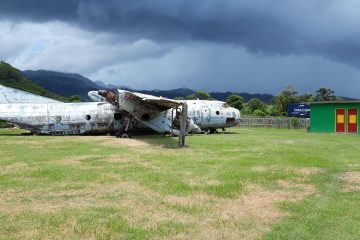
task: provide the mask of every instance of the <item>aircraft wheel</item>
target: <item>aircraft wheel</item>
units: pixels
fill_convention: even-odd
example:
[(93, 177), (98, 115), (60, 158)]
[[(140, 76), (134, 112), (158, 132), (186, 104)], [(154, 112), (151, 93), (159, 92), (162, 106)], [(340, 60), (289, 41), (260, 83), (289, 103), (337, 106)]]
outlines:
[(122, 131), (120, 131), (115, 134), (116, 138), (123, 138), (123, 135), (126, 134)]
[(131, 133), (130, 133), (126, 131), (121, 131), (119, 132), (118, 132), (114, 135), (118, 138), (131, 138)]
[(129, 134), (123, 133), (121, 136), (121, 138), (131, 138), (131, 134)]
[(215, 134), (216, 130), (217, 129), (209, 129), (209, 133), (211, 134)]

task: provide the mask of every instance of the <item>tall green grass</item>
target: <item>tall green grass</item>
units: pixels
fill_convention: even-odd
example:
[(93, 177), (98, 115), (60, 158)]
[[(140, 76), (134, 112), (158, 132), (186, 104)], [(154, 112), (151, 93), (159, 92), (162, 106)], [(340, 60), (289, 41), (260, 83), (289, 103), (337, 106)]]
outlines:
[[(169, 204), (163, 199), (167, 196), (190, 197), (200, 194), (207, 194), (216, 198), (233, 199), (244, 193), (248, 185), (257, 185), (269, 191), (280, 190), (279, 181), (299, 181), (315, 186), (316, 193), (299, 202), (278, 202), (278, 209), (289, 214), (278, 223), (270, 226), (270, 231), (260, 235), (266, 239), (357, 239), (360, 235), (360, 191), (344, 191), (345, 181), (340, 177), (347, 172), (360, 172), (360, 139), (358, 135), (313, 134), (298, 130), (270, 129), (245, 129), (233, 128), (226, 134), (189, 136), (186, 140), (187, 148), (176, 149), (177, 138), (154, 136), (139, 136), (134, 139), (144, 144), (121, 144), (121, 140), (101, 137), (72, 137), (20, 136), (18, 130), (0, 129), (0, 199), (0, 235), (0, 239), (84, 239), (88, 238), (107, 239), (136, 239), (181, 237), (194, 231), (193, 226), (181, 220), (188, 217), (200, 219), (213, 210), (206, 207), (175, 205)], [(170, 213), (171, 217), (156, 223), (147, 215), (131, 220), (136, 209), (116, 204), (130, 197), (153, 216)], [(298, 169), (318, 169), (313, 173), (305, 175)], [(134, 183), (137, 187), (126, 189), (126, 183)], [(247, 228), (256, 227), (248, 223)], [(256, 171), (261, 167), (265, 171)]]

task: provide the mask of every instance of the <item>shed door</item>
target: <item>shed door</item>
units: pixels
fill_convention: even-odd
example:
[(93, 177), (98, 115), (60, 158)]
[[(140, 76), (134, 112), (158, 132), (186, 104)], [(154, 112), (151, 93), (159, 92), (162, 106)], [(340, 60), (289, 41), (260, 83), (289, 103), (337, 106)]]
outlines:
[(358, 114), (357, 109), (348, 109), (348, 132), (351, 133), (357, 133), (358, 129)]
[(336, 132), (342, 133), (340, 132), (345, 132), (345, 109), (336, 109)]

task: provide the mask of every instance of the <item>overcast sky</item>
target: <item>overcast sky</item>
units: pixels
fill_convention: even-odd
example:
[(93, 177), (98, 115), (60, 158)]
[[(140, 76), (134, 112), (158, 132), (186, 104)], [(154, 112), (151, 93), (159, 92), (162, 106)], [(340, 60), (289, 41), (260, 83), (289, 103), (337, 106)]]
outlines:
[(321, 87), (332, 88), (337, 95), (360, 98), (360, 1), (354, 0), (166, 0), (0, 0), (0, 58), (22, 70), (34, 70), (43, 69), (79, 73), (91, 79), (138, 89), (169, 89), (181, 87), (210, 91), (234, 91), (255, 93), (259, 92), (276, 94), (290, 84), (301, 93), (312, 92)]

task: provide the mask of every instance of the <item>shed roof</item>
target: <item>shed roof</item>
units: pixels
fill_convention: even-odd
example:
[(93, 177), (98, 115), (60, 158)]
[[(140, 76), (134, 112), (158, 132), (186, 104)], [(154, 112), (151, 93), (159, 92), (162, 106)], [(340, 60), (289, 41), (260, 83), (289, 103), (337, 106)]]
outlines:
[(355, 100), (351, 101), (329, 101), (313, 102), (309, 102), (310, 105), (315, 104), (350, 104), (359, 103), (360, 105), (360, 100)]

